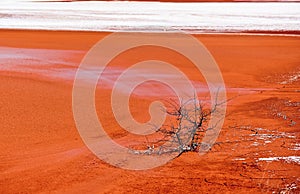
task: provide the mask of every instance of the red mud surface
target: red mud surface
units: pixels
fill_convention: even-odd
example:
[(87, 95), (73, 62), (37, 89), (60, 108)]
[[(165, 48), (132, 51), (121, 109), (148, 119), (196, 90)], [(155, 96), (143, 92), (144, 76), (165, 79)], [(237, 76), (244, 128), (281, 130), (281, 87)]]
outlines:
[[(281, 192), (300, 193), (300, 155), (299, 151), (300, 127), (300, 38), (296, 36), (279, 36), (237, 35), (233, 34), (223, 35), (196, 35), (212, 54), (221, 69), (229, 98), (234, 97), (228, 104), (225, 123), (215, 146), (205, 156), (200, 156), (196, 153), (186, 153), (164, 165), (154, 169), (142, 171), (131, 171), (113, 167), (97, 158), (84, 144), (76, 128), (72, 111), (72, 83), (75, 73), (71, 73), (68, 80), (46, 75), (54, 68), (57, 72), (76, 69), (85, 54), (93, 45), (107, 34), (103, 33), (81, 32), (12, 31), (1, 31), (0, 44), (2, 54), (8, 50), (16, 56), (24, 49), (33, 49), (33, 56), (42, 51), (44, 61), (36, 61), (32, 58), (9, 57), (1, 61), (0, 76), (0, 124), (1, 128), (0, 143), (0, 193), (46, 193), (50, 192), (65, 193), (187, 193), (277, 193)], [(195, 81), (200, 81), (193, 68), (180, 59), (168, 58), (167, 51), (149, 51), (145, 55), (155, 55), (176, 64)], [(138, 121), (147, 121), (149, 117), (144, 98), (132, 98), (130, 109)], [(109, 112), (96, 109), (103, 119), (110, 135), (116, 140), (124, 138), (125, 134), (118, 134), (117, 125), (109, 119)], [(127, 67), (122, 61), (130, 63), (142, 59), (144, 55), (136, 55), (133, 51), (122, 60), (116, 60), (112, 63), (121, 68)], [(99, 88), (96, 93), (96, 104), (101, 104), (102, 108), (109, 109), (110, 104), (101, 97), (109, 94), (111, 90)], [(50, 54), (52, 50), (66, 53), (62, 56), (73, 66), (67, 67), (54, 60)], [(25, 65), (38, 64), (27, 70), (12, 66), (20, 64)]]

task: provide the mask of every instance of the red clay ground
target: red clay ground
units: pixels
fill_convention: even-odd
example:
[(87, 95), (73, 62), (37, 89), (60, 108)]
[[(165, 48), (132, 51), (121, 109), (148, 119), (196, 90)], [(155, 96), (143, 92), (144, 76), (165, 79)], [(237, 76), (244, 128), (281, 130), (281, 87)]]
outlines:
[[(64, 55), (65, 59), (74, 66), (66, 69), (76, 69), (84, 55), (90, 47), (107, 34), (103, 33), (74, 32), (19, 31), (1, 31), (1, 53), (5, 53), (9, 46), (16, 57), (24, 49), (33, 49), (33, 55), (39, 51), (45, 52), (44, 61), (37, 61), (33, 58), (22, 58), (12, 57), (1, 60), (0, 79), (0, 124), (1, 128), (0, 145), (0, 193), (39, 193), (43, 192), (72, 193), (90, 192), (95, 193), (156, 193), (160, 192), (185, 193), (235, 193), (268, 193), (286, 191), (293, 193), (300, 193), (299, 139), (300, 135), (299, 125), (300, 121), (300, 68), (300, 38), (288, 36), (228, 35), (196, 35), (202, 41), (215, 58), (223, 74), (229, 97), (236, 97), (229, 104), (224, 126), (218, 139), (219, 145), (214, 146), (212, 150), (204, 156), (200, 156), (196, 153), (186, 153), (165, 165), (151, 170), (141, 171), (129, 171), (110, 166), (99, 159), (86, 148), (77, 131), (72, 112), (72, 81), (74, 74), (69, 75), (69, 82), (40, 73), (42, 69), (51, 73), (51, 69), (66, 71), (65, 66), (54, 60), (56, 55), (49, 55), (52, 50), (59, 52), (69, 50)], [(144, 102), (137, 97), (131, 107), (135, 115), (140, 115), (142, 120), (149, 117), (139, 107)], [(11, 65), (19, 63), (26, 64), (40, 64), (26, 71), (19, 67), (7, 68), (7, 64)], [(177, 62), (195, 79), (192, 69), (186, 68), (186, 64)], [(96, 95), (109, 94), (110, 90), (100, 89)], [(99, 97), (95, 100), (108, 108), (110, 104), (106, 103)], [(115, 131), (115, 124), (108, 121), (107, 126)], [(127, 55), (128, 62), (134, 61), (133, 55)], [(293, 158), (277, 158), (271, 162), (272, 157), (288, 157), (297, 156)], [(116, 61), (116, 65), (123, 66), (121, 62)], [(160, 52), (162, 57), (167, 56), (164, 52)]]

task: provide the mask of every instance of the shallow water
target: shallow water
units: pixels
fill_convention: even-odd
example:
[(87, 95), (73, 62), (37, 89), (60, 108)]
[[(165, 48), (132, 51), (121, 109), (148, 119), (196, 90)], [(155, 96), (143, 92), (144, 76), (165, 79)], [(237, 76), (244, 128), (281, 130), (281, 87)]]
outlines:
[[(45, 49), (16, 48), (6, 47), (0, 47), (0, 71), (11, 72), (28, 73), (50, 79), (72, 82), (74, 81), (78, 66), (78, 62), (70, 61), (70, 58), (75, 55), (84, 55), (84, 51), (65, 50)], [(179, 79), (178, 80), (178, 75), (170, 73), (167, 74), (162, 72), (149, 73), (149, 69), (136, 69), (126, 73), (129, 82), (123, 82), (118, 84), (118, 89), (126, 93), (126, 89), (130, 82), (143, 78), (150, 77), (161, 79), (163, 78), (175, 84), (179, 87), (184, 88), (186, 83)], [(105, 69), (104, 73), (101, 77), (101, 85), (98, 87), (109, 89), (113, 87), (117, 78), (124, 70), (124, 68), (118, 67), (110, 67), (109, 69)], [(169, 90), (164, 87), (159, 87), (150, 84), (145, 89), (141, 89), (134, 91), (134, 94), (140, 96), (161, 96), (164, 94), (169, 95)], [(227, 92), (232, 92), (242, 94), (254, 93), (258, 91), (262, 91), (273, 90), (269, 88), (230, 88), (226, 88)], [(84, 72), (85, 78), (86, 76), (85, 82), (90, 83), (90, 80), (95, 77), (99, 77), (99, 68), (94, 69), (88, 69)], [(209, 91), (206, 84), (198, 81), (191, 80), (198, 93), (208, 93)], [(156, 92), (149, 93), (149, 90), (156, 90)]]

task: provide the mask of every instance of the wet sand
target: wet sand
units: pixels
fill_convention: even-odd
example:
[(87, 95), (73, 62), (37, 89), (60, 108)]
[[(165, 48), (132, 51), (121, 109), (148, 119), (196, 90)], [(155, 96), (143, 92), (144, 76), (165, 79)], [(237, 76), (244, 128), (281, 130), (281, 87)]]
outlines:
[[(224, 125), (218, 140), (219, 144), (213, 147), (211, 151), (203, 156), (193, 153), (184, 154), (165, 165), (151, 170), (141, 171), (129, 171), (110, 166), (99, 159), (86, 148), (77, 131), (72, 112), (72, 85), (77, 67), (88, 50), (108, 33), (82, 32), (25, 31), (2, 30), (0, 38), (1, 53), (14, 54), (20, 58), (1, 55), (0, 84), (1, 97), (0, 102), (0, 121), (1, 125), (0, 148), (0, 193), (65, 192), (77, 193), (88, 192), (96, 193), (143, 192), (202, 193), (233, 192), (246, 193), (253, 192), (258, 193), (288, 191), (299, 192), (300, 179), (299, 144), (300, 133), (299, 129), (300, 119), (300, 82), (299, 78), (300, 40), (299, 36), (222, 34), (195, 35), (212, 54), (221, 69), (229, 97), (234, 97), (229, 103)], [(119, 134), (118, 125), (106, 119), (112, 118), (108, 111), (110, 103), (104, 99), (112, 92), (107, 88), (99, 88), (96, 93), (96, 104), (103, 106), (97, 110), (103, 117), (112, 137), (116, 139), (122, 139), (124, 134)], [(149, 117), (142, 108), (148, 108), (143, 97), (133, 97), (132, 111), (137, 120), (146, 121)], [(194, 81), (202, 81), (184, 61), (172, 61), (162, 49), (151, 54), (178, 64)], [(125, 69), (124, 61), (129, 64), (144, 57), (131, 52), (122, 60), (116, 60), (112, 64)], [(54, 78), (56, 72), (70, 71), (66, 80), (64, 76)], [(148, 103), (149, 97), (143, 94)]]

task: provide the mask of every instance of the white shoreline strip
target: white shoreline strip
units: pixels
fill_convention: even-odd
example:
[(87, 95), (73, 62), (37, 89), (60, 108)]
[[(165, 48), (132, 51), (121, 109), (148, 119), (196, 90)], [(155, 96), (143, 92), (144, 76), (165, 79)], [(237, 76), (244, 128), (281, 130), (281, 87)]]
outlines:
[(282, 32), (280, 31), (295, 32), (300, 31), (300, 3), (260, 3), (170, 3), (148, 2), (135, 2), (117, 1), (105, 2), (100, 1), (74, 2), (40, 2), (0, 1), (0, 28), (7, 29), (57, 30), (92, 31), (103, 31), (150, 32), (160, 32), (176, 30), (181, 30), (193, 34), (211, 32), (245, 32), (249, 31)]

